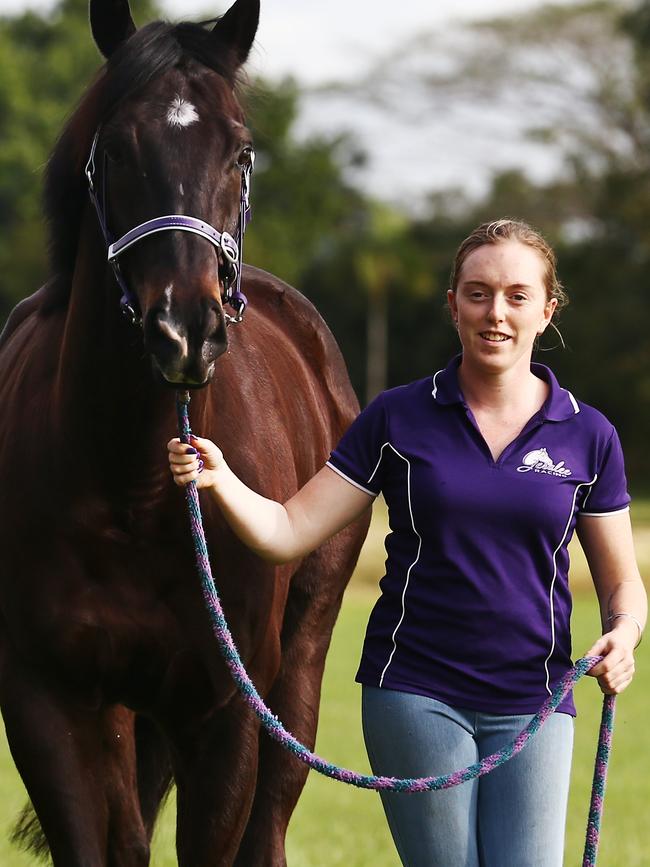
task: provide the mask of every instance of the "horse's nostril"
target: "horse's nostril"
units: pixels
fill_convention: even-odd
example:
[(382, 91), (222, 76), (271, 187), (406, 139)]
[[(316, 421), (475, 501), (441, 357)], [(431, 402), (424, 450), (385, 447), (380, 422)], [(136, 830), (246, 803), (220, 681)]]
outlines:
[(145, 342), (149, 351), (162, 359), (173, 360), (177, 363), (182, 363), (188, 357), (189, 351), (188, 337), (186, 328), (171, 317), (167, 311), (153, 310), (145, 318)]
[(154, 343), (159, 344), (171, 344), (179, 355), (187, 355), (188, 350), (187, 331), (183, 325), (174, 321), (166, 311), (160, 310), (156, 310), (151, 312), (147, 318), (145, 329), (147, 338)]
[(209, 337), (215, 334), (219, 329), (221, 325), (222, 317), (220, 309), (215, 306), (210, 306), (206, 314), (204, 333)]
[(188, 340), (184, 329), (166, 318), (159, 316), (156, 323), (160, 333), (172, 343), (176, 345), (181, 358), (187, 357), (188, 353)]

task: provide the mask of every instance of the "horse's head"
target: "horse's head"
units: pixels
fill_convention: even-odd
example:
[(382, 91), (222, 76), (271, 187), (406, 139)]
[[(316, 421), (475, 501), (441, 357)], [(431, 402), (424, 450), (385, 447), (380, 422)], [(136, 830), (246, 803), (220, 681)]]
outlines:
[[(227, 343), (224, 301), (233, 281), (237, 247), (229, 242), (239, 234), (242, 183), (251, 164), (251, 138), (234, 91), (238, 70), (247, 57), (256, 32), (259, 15), (259, 0), (238, 0), (212, 29), (190, 24), (171, 25), (158, 22), (136, 31), (126, 0), (90, 0), (92, 34), (107, 60), (103, 84), (104, 113), (94, 149), (92, 182), (110, 240), (128, 240), (130, 231), (147, 224), (133, 244), (123, 243), (119, 253), (119, 270), (142, 320), (145, 345), (163, 379), (174, 385), (199, 386), (210, 381), (216, 358), (225, 351)], [(177, 216), (163, 225), (149, 222), (171, 215)]]
[(553, 466), (553, 462), (548, 454), (546, 448), (540, 448), (527, 453), (524, 457), (522, 463), (526, 466), (532, 467), (537, 466)]

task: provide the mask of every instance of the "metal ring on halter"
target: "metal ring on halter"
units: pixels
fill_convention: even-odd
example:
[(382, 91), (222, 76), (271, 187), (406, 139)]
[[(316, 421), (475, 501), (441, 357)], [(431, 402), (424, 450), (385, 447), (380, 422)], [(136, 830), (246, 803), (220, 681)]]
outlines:
[(96, 168), (95, 166), (94, 159), (99, 136), (99, 130), (97, 130), (94, 136), (88, 160), (85, 167), (85, 173), (89, 186), (91, 192), (94, 192), (94, 176)]
[(228, 302), (236, 311), (235, 317), (224, 311), (224, 317), (227, 324), (237, 324), (243, 321), (244, 315), (246, 308), (246, 302), (243, 300), (235, 301), (229, 297)]
[(237, 264), (239, 256), (239, 249), (236, 241), (228, 232), (224, 231), (221, 233), (220, 248), (225, 258), (232, 264)]

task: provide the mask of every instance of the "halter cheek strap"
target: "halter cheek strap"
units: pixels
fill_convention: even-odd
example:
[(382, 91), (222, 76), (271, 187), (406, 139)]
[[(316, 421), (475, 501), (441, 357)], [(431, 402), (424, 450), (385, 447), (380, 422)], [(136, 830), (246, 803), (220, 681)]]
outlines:
[[(241, 322), (248, 302), (241, 290), (241, 276), (243, 261), (243, 236), (251, 217), (250, 196), (251, 177), (255, 154), (251, 152), (250, 164), (242, 167), (240, 202), (237, 241), (227, 232), (220, 232), (208, 223), (195, 217), (175, 214), (159, 217), (146, 221), (131, 229), (115, 242), (108, 229), (105, 210), (105, 189), (99, 201), (94, 181), (96, 169), (95, 157), (99, 135), (99, 129), (95, 134), (85, 172), (88, 182), (90, 198), (95, 208), (102, 233), (108, 250), (107, 259), (113, 269), (116, 280), (122, 291), (121, 308), (133, 322), (142, 322), (136, 312), (138, 305), (137, 300), (126, 284), (119, 266), (119, 256), (131, 247), (145, 238), (163, 231), (184, 231), (198, 235), (213, 244), (222, 257), (222, 279), (225, 289), (221, 302), (229, 304), (237, 311), (235, 317), (225, 314), (228, 324)], [(106, 160), (104, 156), (103, 184), (106, 177)]]

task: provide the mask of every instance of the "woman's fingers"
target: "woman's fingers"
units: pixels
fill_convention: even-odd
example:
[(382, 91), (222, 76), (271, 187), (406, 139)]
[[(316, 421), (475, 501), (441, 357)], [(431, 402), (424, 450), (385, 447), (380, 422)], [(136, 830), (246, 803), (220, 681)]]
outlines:
[(216, 470), (223, 461), (223, 455), (216, 445), (209, 440), (200, 439), (192, 435), (192, 445), (184, 444), (177, 438), (170, 440), (168, 444), (169, 462), (174, 481), (179, 486), (186, 485), (192, 481), (196, 481), (198, 487), (204, 487), (210, 484), (211, 474), (207, 472), (203, 474), (204, 466), (207, 471)]
[(602, 692), (606, 694), (618, 694), (628, 687), (633, 680), (633, 676), (628, 674), (612, 681), (599, 678), (598, 681)]
[(604, 692), (611, 693), (617, 693), (621, 691), (629, 685), (633, 678), (635, 670), (634, 663), (622, 662), (598, 678), (599, 684)]
[(199, 459), (196, 453), (192, 454), (184, 453), (179, 454), (175, 453), (170, 453), (169, 459), (172, 466), (185, 467), (196, 462)]
[(628, 654), (621, 654), (614, 651), (588, 673), (597, 678), (602, 691), (608, 694), (618, 693), (628, 686), (633, 678), (635, 670), (634, 660), (629, 658)]
[(598, 639), (586, 655), (591, 656), (603, 656), (602, 660), (588, 672), (589, 675), (597, 678), (601, 690), (606, 694), (617, 694), (623, 691), (631, 682), (634, 676), (635, 668), (633, 649), (627, 637), (612, 630)]
[(179, 457), (190, 456), (194, 457), (199, 454), (198, 450), (192, 446), (188, 444), (180, 442), (178, 439), (173, 439), (168, 444), (168, 449), (170, 456)]
[(173, 472), (184, 469), (195, 468), (202, 463), (200, 455), (197, 449), (187, 444), (182, 443), (176, 439), (168, 442), (169, 458), (170, 465)]
[(191, 482), (196, 481), (199, 475), (198, 471), (193, 471), (190, 473), (174, 475), (174, 480), (175, 484), (181, 487), (185, 486)]

